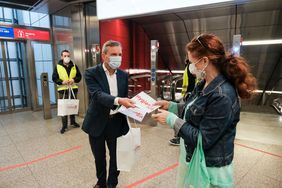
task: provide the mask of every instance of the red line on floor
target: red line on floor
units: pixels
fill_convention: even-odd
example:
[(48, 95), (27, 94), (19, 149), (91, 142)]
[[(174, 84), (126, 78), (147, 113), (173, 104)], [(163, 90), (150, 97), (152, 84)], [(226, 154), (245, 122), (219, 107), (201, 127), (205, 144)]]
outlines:
[[(134, 183), (127, 186), (125, 187), (128, 188), (132, 188), (143, 183), (160, 175), (167, 172), (168, 171), (173, 169), (178, 166), (178, 163), (175, 164), (169, 167), (158, 172), (148, 176)], [(247, 146), (242, 144), (236, 143), (235, 143), (236, 145), (250, 149), (256, 151), (260, 152), (273, 156), (277, 157), (282, 158), (282, 156), (280, 155), (275, 154), (268, 152), (258, 149)]]
[(273, 156), (277, 157), (282, 158), (282, 155), (275, 154), (268, 152), (258, 149), (247, 146), (242, 144), (236, 143), (235, 144), (240, 146), (243, 147), (256, 151), (260, 152)]
[(71, 151), (81, 148), (83, 146), (78, 146), (65, 150), (61, 151), (57, 153), (52, 154), (38, 159), (36, 159), (32, 161), (26, 163), (18, 164), (16, 165), (3, 168), (0, 168), (0, 172), (3, 171), (4, 171), (17, 168), (29, 165), (30, 164), (31, 164), (44, 160), (54, 157), (59, 155), (64, 154)]
[(173, 169), (178, 166), (178, 163), (175, 164), (164, 169), (160, 171), (146, 177), (130, 185), (126, 186), (126, 188), (131, 188), (143, 183), (160, 175), (167, 172), (168, 171), (172, 170)]

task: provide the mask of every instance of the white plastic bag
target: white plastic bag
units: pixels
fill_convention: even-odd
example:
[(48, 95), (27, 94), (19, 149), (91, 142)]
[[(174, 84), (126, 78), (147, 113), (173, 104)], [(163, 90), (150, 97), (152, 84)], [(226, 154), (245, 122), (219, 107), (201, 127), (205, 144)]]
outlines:
[(132, 128), (131, 123), (130, 124), (128, 117), (127, 119), (129, 127), (129, 132), (125, 135), (117, 138), (117, 169), (121, 171), (125, 171), (129, 172), (131, 170), (135, 163), (138, 157), (138, 149), (141, 145), (141, 133), (140, 128)]
[[(62, 116), (78, 114), (79, 106), (79, 100), (74, 98), (76, 97), (75, 96), (73, 91), (71, 87), (69, 89), (69, 95), (68, 99), (65, 99), (65, 92), (63, 98), (64, 99), (58, 99), (57, 106), (57, 114), (58, 116)], [(71, 99), (71, 96), (72, 94), (74, 99)]]

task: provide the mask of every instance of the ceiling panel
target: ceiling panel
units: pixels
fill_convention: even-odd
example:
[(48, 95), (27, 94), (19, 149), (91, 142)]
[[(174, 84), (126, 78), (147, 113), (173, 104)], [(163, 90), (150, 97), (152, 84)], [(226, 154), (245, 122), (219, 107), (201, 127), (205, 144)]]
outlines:
[[(177, 65), (176, 67), (184, 68), (183, 64), (185, 57), (185, 46), (193, 37), (198, 35), (201, 33), (213, 33), (219, 36), (222, 40), (227, 50), (232, 48), (233, 34), (241, 34), (245, 40), (272, 39), (282, 38), (282, 5), (281, 1), (275, 0), (259, 0), (255, 1), (244, 1), (240, 4), (237, 4), (214, 7), (201, 7), (201, 9), (195, 10), (189, 10), (180, 12), (158, 15), (134, 18), (130, 19), (142, 26), (150, 39), (159, 41), (160, 45), (160, 52), (163, 61), (176, 61)], [(261, 53), (265, 53), (262, 50)]]

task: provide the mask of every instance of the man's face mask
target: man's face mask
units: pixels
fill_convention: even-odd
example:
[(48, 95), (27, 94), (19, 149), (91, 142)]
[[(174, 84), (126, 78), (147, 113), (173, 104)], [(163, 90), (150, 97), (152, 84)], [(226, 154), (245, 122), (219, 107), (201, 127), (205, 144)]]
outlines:
[(63, 61), (64, 61), (65, 64), (69, 64), (70, 60), (70, 57), (64, 57)]
[(122, 59), (122, 57), (120, 56), (110, 56), (109, 58), (110, 62), (109, 60), (109, 65), (112, 69), (116, 69), (120, 67)]
[(205, 71), (205, 70), (208, 65), (208, 63), (202, 70), (198, 70), (195, 65), (201, 61), (202, 59), (203, 58), (199, 59), (196, 63), (190, 63), (189, 66), (189, 70), (191, 73), (191, 74), (195, 75), (197, 79), (201, 79), (200, 80), (204, 78), (206, 74)]

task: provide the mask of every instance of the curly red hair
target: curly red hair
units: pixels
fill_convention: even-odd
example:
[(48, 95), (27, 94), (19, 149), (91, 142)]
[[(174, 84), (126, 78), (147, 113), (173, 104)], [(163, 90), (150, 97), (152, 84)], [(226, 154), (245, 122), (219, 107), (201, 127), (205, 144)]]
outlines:
[(186, 46), (186, 50), (192, 53), (196, 57), (200, 58), (205, 56), (209, 58), (210, 62), (233, 84), (237, 90), (240, 97), (246, 99), (250, 98), (256, 89), (257, 82), (255, 78), (250, 71), (250, 67), (247, 62), (243, 57), (238, 57), (225, 51), (224, 47), (220, 39), (216, 35), (212, 34), (202, 34), (197, 37), (193, 38)]

